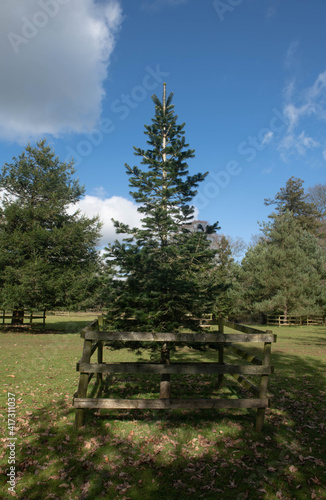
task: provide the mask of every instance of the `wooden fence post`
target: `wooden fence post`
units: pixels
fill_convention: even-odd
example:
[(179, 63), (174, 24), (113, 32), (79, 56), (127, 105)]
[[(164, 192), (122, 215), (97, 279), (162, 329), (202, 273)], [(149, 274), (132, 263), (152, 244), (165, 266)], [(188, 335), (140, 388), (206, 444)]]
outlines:
[(104, 327), (104, 320), (103, 315), (102, 315), (98, 317), (98, 323), (99, 331), (102, 331)]
[[(265, 413), (265, 408), (269, 407), (269, 401), (267, 397), (268, 375), (273, 374), (273, 368), (270, 364), (271, 343), (276, 342), (276, 336), (270, 331), (262, 332), (254, 328), (230, 322), (220, 317), (218, 322), (219, 331), (206, 334), (198, 333), (179, 333), (125, 332), (99, 331), (98, 320), (94, 321), (80, 332), (84, 342), (82, 358), (77, 362), (77, 369), (80, 373), (79, 386), (74, 398), (73, 404), (76, 409), (76, 415), (75, 424), (77, 428), (84, 424), (84, 413), (86, 408), (131, 409), (172, 409), (182, 408), (186, 409), (249, 408), (257, 409), (255, 424), (256, 431), (260, 432), (263, 426)], [(242, 385), (254, 393), (255, 398), (251, 399), (245, 398), (236, 400), (232, 398), (191, 399), (171, 399), (170, 390), (170, 374), (197, 374), (216, 374), (221, 382), (225, 374), (231, 375)], [(98, 398), (102, 391), (98, 391), (97, 397), (87, 397), (87, 390), (89, 382), (94, 374), (101, 376), (96, 378), (101, 381), (103, 373), (143, 373), (152, 374), (156, 373), (161, 375), (159, 399), (152, 399)], [(109, 363), (103, 363), (103, 353), (102, 349), (106, 340), (132, 342), (137, 341), (160, 342), (162, 347), (161, 356), (161, 363), (141, 363), (137, 362)], [(218, 362), (192, 363), (174, 363), (169, 360), (169, 343), (178, 342), (198, 342), (214, 344), (219, 353)], [(233, 342), (260, 342), (264, 343), (263, 359), (261, 360), (245, 351), (233, 346)], [(245, 359), (255, 366), (248, 365), (234, 366), (226, 364), (223, 358), (225, 345), (230, 345), (241, 358)], [(260, 384), (258, 388), (244, 377), (248, 375), (260, 376)], [(90, 359), (98, 348), (97, 362), (90, 363)], [(224, 333), (225, 327), (232, 329), (242, 333)]]
[[(87, 390), (89, 379), (88, 373), (81, 373), (79, 383), (77, 394), (77, 398), (85, 398), (87, 395)], [(86, 363), (90, 363), (91, 354), (92, 346), (92, 340), (85, 340), (84, 343), (82, 362)], [(84, 421), (84, 415), (85, 409), (76, 409), (75, 425), (77, 429), (82, 426)]]
[[(265, 413), (265, 408), (258, 408), (256, 416), (255, 429), (256, 432), (261, 432), (264, 423)], [(259, 398), (267, 398), (268, 379), (268, 375), (262, 375), (260, 381), (259, 394)], [(271, 347), (271, 342), (265, 342), (264, 347), (262, 363), (263, 366), (267, 366), (270, 365)]]
[[(224, 365), (224, 344), (219, 344), (219, 363), (220, 365)], [(220, 316), (219, 319), (219, 330), (218, 328), (219, 333), (224, 334), (224, 321), (222, 316)], [(219, 374), (218, 377), (218, 382), (219, 386), (223, 381), (224, 377), (224, 374)]]
[[(170, 399), (171, 395), (171, 389), (170, 374), (163, 373), (161, 374), (160, 389), (160, 394), (159, 398), (162, 399)], [(161, 349), (161, 363), (165, 365), (169, 365), (170, 363), (170, 353), (169, 348), (166, 343), (164, 343)]]
[[(99, 340), (98, 341), (97, 356), (97, 360), (98, 364), (102, 364), (103, 362), (103, 341)], [(100, 384), (102, 384), (103, 380), (103, 373), (101, 372), (102, 373), (97, 373), (97, 382)]]

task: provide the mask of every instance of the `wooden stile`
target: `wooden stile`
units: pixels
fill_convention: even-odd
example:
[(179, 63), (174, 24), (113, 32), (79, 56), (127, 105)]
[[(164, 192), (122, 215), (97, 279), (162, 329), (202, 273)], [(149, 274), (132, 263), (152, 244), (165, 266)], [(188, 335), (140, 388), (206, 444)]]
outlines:
[[(116, 332), (104, 331), (104, 319), (100, 317), (81, 331), (81, 336), (84, 340), (83, 354), (77, 365), (77, 369), (80, 373), (80, 377), (78, 389), (75, 395), (73, 404), (76, 409), (76, 418), (75, 423), (77, 428), (83, 425), (85, 409), (164, 409), (171, 410), (179, 408), (190, 409), (250, 408), (257, 409), (255, 425), (256, 431), (260, 432), (263, 426), (266, 407), (270, 404), (267, 394), (268, 376), (273, 373), (273, 368), (270, 364), (271, 343), (276, 341), (276, 336), (270, 331), (263, 332), (257, 329), (229, 322), (220, 317), (218, 323), (219, 328), (217, 332), (205, 333), (170, 333)], [(103, 362), (103, 342), (122, 341), (126, 342), (139, 341), (154, 341), (166, 343), (200, 342), (217, 346), (218, 358), (215, 362), (173, 362), (169, 360), (162, 359), (160, 363), (140, 362), (109, 363)], [(109, 374), (123, 373), (144, 374), (161, 374), (160, 391), (160, 399), (139, 399), (87, 398), (87, 392), (88, 384), (92, 376), (96, 374), (97, 383), (102, 384), (104, 373)], [(171, 374), (196, 374), (217, 375), (218, 387), (222, 384), (225, 376), (231, 376), (245, 388), (254, 394), (255, 398), (225, 399), (212, 398), (208, 399), (179, 399), (171, 398), (170, 391), (170, 378)], [(232, 344), (249, 342), (264, 343), (263, 360)], [(226, 364), (224, 358), (224, 351), (227, 347), (232, 349), (235, 354), (251, 364), (234, 365)], [(249, 376), (260, 376), (259, 388), (245, 377)], [(241, 333), (224, 333), (224, 326), (233, 329)], [(97, 362), (91, 362), (91, 357), (97, 350)]]

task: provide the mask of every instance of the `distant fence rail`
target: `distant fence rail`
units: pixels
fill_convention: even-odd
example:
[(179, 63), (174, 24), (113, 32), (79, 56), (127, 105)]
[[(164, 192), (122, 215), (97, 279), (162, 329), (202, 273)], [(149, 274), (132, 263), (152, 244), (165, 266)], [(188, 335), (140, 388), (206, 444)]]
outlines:
[[(22, 319), (23, 323), (21, 324), (28, 324), (32, 325), (34, 320), (37, 319), (42, 319), (43, 328), (44, 326), (45, 328), (46, 316), (46, 312), (45, 310), (41, 311), (42, 312), (24, 310), (24, 315)], [(3, 325), (11, 323), (13, 318), (13, 311), (10, 311), (0, 310), (0, 321), (1, 321)]]
[[(276, 336), (270, 331), (263, 331), (243, 325), (233, 323), (221, 318), (218, 322), (218, 331), (213, 331), (202, 333), (155, 333), (103, 331), (104, 327), (103, 317), (99, 317), (80, 332), (84, 340), (84, 344), (82, 357), (77, 364), (77, 369), (80, 373), (80, 377), (78, 389), (74, 396), (73, 405), (76, 409), (76, 427), (83, 425), (85, 409), (172, 409), (181, 408), (185, 409), (252, 408), (257, 409), (255, 425), (256, 431), (261, 431), (263, 426), (266, 408), (270, 406), (270, 401), (267, 396), (268, 378), (273, 372), (273, 367), (270, 362), (271, 350), (271, 343), (276, 342)], [(101, 387), (103, 374), (115, 373), (161, 374), (204, 374), (217, 375), (219, 386), (225, 375), (233, 377), (241, 386), (254, 394), (255, 398), (224, 399), (220, 398), (200, 399), (174, 399), (170, 398), (154, 399), (131, 399), (95, 398), (87, 397), (88, 385), (92, 377), (96, 375), (96, 383)], [(217, 348), (217, 358), (215, 362), (174, 362), (168, 363), (134, 362), (110, 363), (103, 362), (103, 345), (110, 341), (122, 341), (127, 342), (140, 341), (169, 343), (176, 342), (214, 344)], [(263, 343), (262, 360), (233, 345), (247, 342)], [(245, 360), (247, 364), (236, 365), (226, 364), (224, 360), (224, 348), (231, 348), (234, 354)], [(247, 375), (258, 376), (260, 381), (256, 385), (247, 379)], [(91, 362), (91, 357), (97, 350), (97, 362)], [(224, 333), (225, 327), (235, 330), (235, 333)]]
[(319, 316), (306, 316), (284, 315), (267, 315), (267, 324), (277, 326), (296, 326), (301, 325), (299, 326), (308, 325), (325, 325), (325, 317)]

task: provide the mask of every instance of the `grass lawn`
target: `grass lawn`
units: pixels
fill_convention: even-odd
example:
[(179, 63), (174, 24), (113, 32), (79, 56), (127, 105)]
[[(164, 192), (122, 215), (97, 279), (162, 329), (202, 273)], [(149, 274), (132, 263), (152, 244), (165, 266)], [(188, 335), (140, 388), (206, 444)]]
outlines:
[[(272, 345), (272, 362), (276, 372), (270, 379), (269, 389), (272, 396), (272, 406), (267, 412), (263, 433), (257, 434), (253, 429), (255, 414), (253, 410), (177, 410), (169, 412), (148, 410), (88, 412), (85, 426), (77, 432), (74, 427), (75, 412), (72, 406), (72, 397), (77, 388), (79, 374), (75, 370), (76, 361), (81, 357), (83, 341), (76, 332), (93, 320), (93, 316), (48, 317), (46, 325), (52, 333), (0, 332), (1, 416), (1, 498), (12, 498), (7, 484), (10, 458), (7, 400), (8, 392), (14, 395), (16, 403), (15, 446), (16, 499), (120, 499), (165, 500), (197, 498), (210, 499), (326, 499), (325, 381), (326, 373), (326, 327), (273, 327), (278, 337), (277, 343)], [(116, 397), (158, 397), (158, 378), (107, 377), (105, 391)], [(207, 397), (216, 390), (213, 378), (201, 376), (172, 377), (174, 396), (194, 393), (198, 397)], [(126, 350), (111, 353), (105, 348), (105, 360), (132, 361), (135, 357)], [(176, 355), (178, 359), (189, 360), (194, 354), (186, 349)], [(217, 353), (209, 352), (200, 355), (203, 360), (216, 359)], [(252, 344), (246, 349), (258, 354), (257, 345)], [(230, 354), (226, 354), (229, 360), (236, 359)], [(237, 386), (233, 381), (230, 389)]]

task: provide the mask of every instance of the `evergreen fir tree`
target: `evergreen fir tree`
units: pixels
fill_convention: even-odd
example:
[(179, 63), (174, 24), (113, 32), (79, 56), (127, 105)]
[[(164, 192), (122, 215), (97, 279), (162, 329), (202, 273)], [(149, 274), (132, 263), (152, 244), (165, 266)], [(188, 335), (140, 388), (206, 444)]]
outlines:
[[(110, 271), (115, 270), (115, 275), (112, 279), (112, 292), (110, 297), (108, 317), (113, 329), (160, 332), (177, 332), (184, 328), (200, 332), (199, 321), (203, 314), (210, 312), (215, 300), (217, 285), (210, 273), (214, 266), (216, 251), (211, 249), (208, 235), (219, 229), (217, 223), (205, 228), (199, 226), (195, 232), (191, 226), (194, 210), (191, 202), (196, 193), (196, 186), (206, 178), (206, 174), (189, 175), (187, 161), (194, 157), (194, 150), (188, 148), (184, 136), (184, 124), (178, 125), (172, 102), (172, 93), (166, 98), (165, 83), (162, 102), (154, 94), (155, 114), (151, 125), (145, 127), (145, 133), (148, 138), (149, 149), (135, 148), (135, 155), (141, 158), (141, 162), (145, 169), (126, 167), (132, 189), (131, 194), (139, 206), (138, 210), (143, 215), (141, 228), (131, 228), (120, 222), (114, 221), (117, 233), (124, 233), (128, 235), (121, 243), (117, 241), (108, 247), (107, 264)], [(166, 363), (169, 355), (166, 345), (161, 347), (161, 360)], [(156, 343), (151, 346), (153, 350), (157, 347)], [(132, 347), (136, 348), (140, 345), (135, 343)]]
[(78, 211), (73, 214), (68, 213), (67, 209), (79, 200), (85, 190), (73, 176), (74, 172), (73, 163), (61, 162), (43, 139), (34, 147), (28, 145), (23, 153), (10, 164), (5, 164), (0, 175), (0, 186), (5, 194), (0, 211), (0, 306), (22, 312), (24, 308), (37, 310), (62, 307), (67, 308), (89, 306), (92, 302), (92, 295), (97, 285), (98, 257), (96, 246), (99, 236), (100, 224), (97, 217), (90, 219), (80, 215)]
[[(316, 234), (319, 224), (319, 220), (320, 214), (315, 204), (310, 201), (304, 191), (303, 184), (304, 181), (293, 176), (287, 181), (285, 188), (281, 188), (279, 192), (276, 195), (274, 199), (265, 199), (264, 202), (266, 206), (272, 205), (276, 205), (277, 214), (284, 214), (288, 211), (291, 212), (302, 228), (312, 233)], [(273, 213), (269, 217), (273, 218)]]
[(320, 247), (315, 236), (302, 228), (292, 212), (288, 211), (283, 214), (274, 215), (272, 222), (262, 224), (262, 230), (263, 236), (255, 247), (250, 248), (242, 262), (242, 272), (240, 280), (243, 292), (242, 308), (253, 314), (259, 312), (267, 314), (302, 315), (323, 314), (325, 303), (324, 283), (325, 277), (325, 254)]

